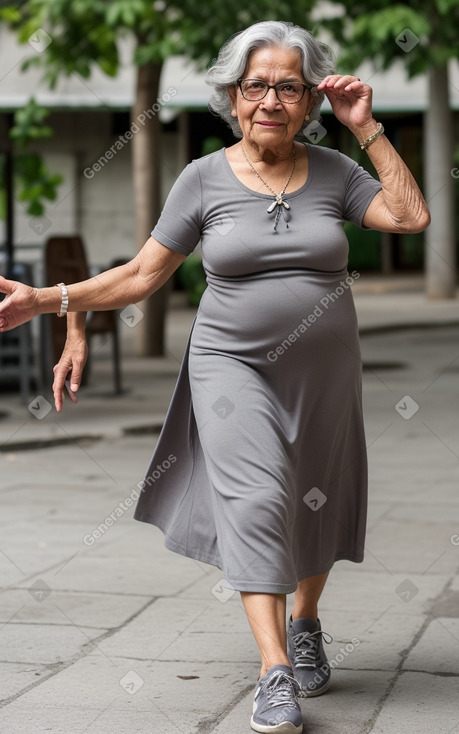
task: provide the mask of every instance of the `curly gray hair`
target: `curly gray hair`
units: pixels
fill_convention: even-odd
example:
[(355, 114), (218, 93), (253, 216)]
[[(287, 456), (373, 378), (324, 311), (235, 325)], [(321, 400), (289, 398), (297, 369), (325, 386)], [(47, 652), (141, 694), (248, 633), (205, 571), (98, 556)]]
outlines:
[(227, 88), (236, 84), (238, 79), (243, 76), (248, 65), (251, 53), (263, 47), (276, 46), (287, 49), (295, 49), (300, 53), (304, 78), (307, 84), (313, 86), (312, 93), (317, 100), (310, 114), (311, 120), (318, 120), (324, 94), (315, 88), (325, 76), (334, 73), (335, 61), (333, 53), (329, 47), (315, 39), (310, 32), (289, 22), (277, 21), (263, 21), (252, 25), (231, 37), (222, 47), (217, 58), (206, 73), (206, 83), (213, 87), (209, 101), (209, 109), (219, 115), (231, 128), (236, 137), (241, 138), (242, 132), (238, 120), (231, 115), (231, 105)]

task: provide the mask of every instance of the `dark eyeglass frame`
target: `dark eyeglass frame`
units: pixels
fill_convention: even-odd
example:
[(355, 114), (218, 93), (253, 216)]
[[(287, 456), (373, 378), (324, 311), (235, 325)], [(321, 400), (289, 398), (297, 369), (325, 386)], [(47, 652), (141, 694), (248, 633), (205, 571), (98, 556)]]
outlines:
[[(298, 104), (303, 98), (306, 90), (310, 91), (312, 87), (296, 81), (294, 82), (290, 82), (286, 81), (277, 83), (276, 85), (269, 85), (263, 80), (255, 78), (242, 78), (237, 80), (237, 84), (244, 99), (248, 101), (260, 101), (265, 98), (271, 89), (275, 90), (277, 100), (283, 104)], [(290, 102), (279, 99), (278, 88), (279, 87), (288, 83), (301, 85), (303, 88), (302, 96), (297, 100)], [(245, 97), (242, 87), (242, 83), (247, 81), (255, 81), (266, 85), (266, 91), (262, 96), (256, 99), (252, 99)]]

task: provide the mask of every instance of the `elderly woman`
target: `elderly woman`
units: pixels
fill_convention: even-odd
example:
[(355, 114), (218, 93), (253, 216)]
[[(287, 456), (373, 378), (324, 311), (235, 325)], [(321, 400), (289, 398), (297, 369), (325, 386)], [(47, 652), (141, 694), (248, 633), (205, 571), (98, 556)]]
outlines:
[[(209, 106), (228, 122), (239, 140), (235, 144), (189, 164), (176, 181), (157, 224), (142, 250), (131, 262), (75, 285), (36, 289), (1, 279), (0, 288), (7, 296), (0, 306), (2, 332), (42, 313), (115, 309), (146, 298), (163, 284), (200, 241), (208, 284), (198, 311), (172, 401), (136, 509), (135, 518), (162, 528), (168, 549), (222, 568), (225, 586), (239, 591), (261, 656), (260, 678), (256, 687), (251, 725), (256, 732), (294, 733), (304, 729), (297, 696), (317, 696), (329, 688), (329, 673), (317, 605), (329, 572), (337, 559), (362, 562), (366, 519), (367, 472), (361, 398), (361, 362), (356, 318), (347, 270), (348, 244), (342, 225), (347, 221), (384, 232), (420, 232), (429, 225), (429, 211), (414, 179), (372, 116), (372, 88), (353, 76), (334, 74), (330, 51), (303, 29), (284, 22), (261, 22), (246, 29), (226, 42), (206, 78), (213, 89)], [(310, 120), (316, 120), (325, 94), (338, 120), (352, 132), (375, 166), (379, 181), (341, 153), (296, 140)], [(61, 409), (64, 379), (73, 366), (73, 388), (79, 388), (76, 373), (81, 368), (82, 319), (73, 315), (66, 349), (55, 373), (56, 408)], [(286, 595), (295, 591), (293, 607), (286, 627)], [(155, 470), (168, 459), (167, 472)]]

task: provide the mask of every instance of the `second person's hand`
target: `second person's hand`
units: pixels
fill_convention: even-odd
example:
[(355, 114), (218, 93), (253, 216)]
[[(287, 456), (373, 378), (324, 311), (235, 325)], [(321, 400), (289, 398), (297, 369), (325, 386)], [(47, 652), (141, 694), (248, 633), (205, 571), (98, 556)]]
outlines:
[(7, 295), (0, 303), (0, 332), (5, 332), (29, 321), (35, 316), (41, 313), (39, 303), (38, 293), (37, 289), (19, 282), (6, 279), (0, 275), (0, 293)]

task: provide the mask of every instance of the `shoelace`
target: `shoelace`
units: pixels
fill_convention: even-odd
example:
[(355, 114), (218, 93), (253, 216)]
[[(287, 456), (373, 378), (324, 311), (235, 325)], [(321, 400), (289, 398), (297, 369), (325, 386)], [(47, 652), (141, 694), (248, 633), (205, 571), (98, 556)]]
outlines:
[(298, 692), (298, 684), (295, 678), (282, 671), (276, 671), (269, 678), (264, 685), (267, 697), (269, 707), (284, 706), (292, 706), (296, 707), (297, 704), (295, 699)]
[(295, 652), (295, 658), (294, 663), (296, 667), (308, 667), (315, 668), (317, 663), (320, 658), (319, 645), (321, 637), (328, 645), (334, 640), (328, 633), (318, 630), (315, 632), (307, 632), (299, 633), (293, 637), (294, 648)]

